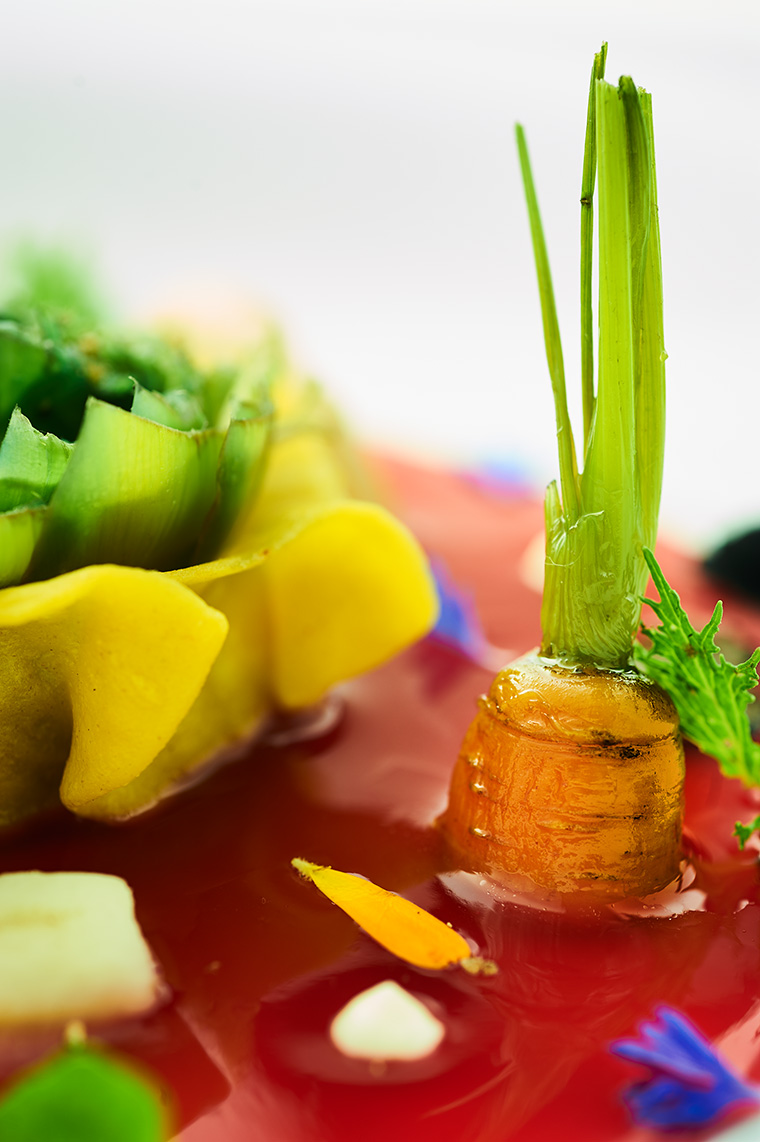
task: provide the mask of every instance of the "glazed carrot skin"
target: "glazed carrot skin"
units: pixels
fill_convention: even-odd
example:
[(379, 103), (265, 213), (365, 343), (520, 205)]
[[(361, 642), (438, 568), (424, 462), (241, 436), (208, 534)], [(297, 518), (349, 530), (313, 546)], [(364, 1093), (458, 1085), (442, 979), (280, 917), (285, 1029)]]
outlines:
[[(517, 139), (536, 264), (548, 366), (554, 395), (560, 479), (550, 484), (545, 498), (546, 548), (541, 650), (509, 665), (498, 675), (467, 734), (453, 775), (449, 806), (439, 823), (461, 865), (508, 881), (516, 890), (602, 901), (650, 895), (675, 880), (679, 872), (684, 770), (676, 710), (665, 693), (633, 667), (633, 647), (649, 572), (644, 550), (655, 545), (663, 468), (665, 408), (663, 305), (651, 98), (625, 76), (616, 87), (604, 82), (605, 44), (592, 67), (581, 195), (581, 314), (584, 433), (577, 449), (567, 406), (564, 365), (548, 257), (524, 133), (518, 126)], [(594, 370), (594, 309), (591, 296), (593, 199), (597, 165), (599, 188), (598, 233), (598, 368)]]
[(676, 710), (663, 690), (634, 671), (599, 670), (593, 667), (568, 667), (534, 652), (515, 661), (497, 675), (465, 737), (452, 779), (449, 805), (439, 824), (463, 867), (491, 873), (517, 891), (536, 891), (602, 901), (647, 895), (671, 883), (679, 874), (684, 765)]

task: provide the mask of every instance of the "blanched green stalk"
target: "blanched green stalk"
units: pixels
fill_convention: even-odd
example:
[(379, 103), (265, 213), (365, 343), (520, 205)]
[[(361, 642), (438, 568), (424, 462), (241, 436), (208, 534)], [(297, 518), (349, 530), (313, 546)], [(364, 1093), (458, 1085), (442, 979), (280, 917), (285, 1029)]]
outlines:
[[(567, 474), (565, 429), (559, 432), (561, 491), (551, 484), (546, 497), (547, 558), (542, 617), (543, 653), (567, 661), (613, 668), (628, 666), (648, 573), (641, 546), (654, 544), (660, 495), (664, 441), (664, 356), (662, 328), (662, 295), (650, 99), (625, 77), (616, 88), (599, 79), (593, 80), (599, 191), (599, 374), (596, 398), (584, 400), (592, 410), (583, 470), (571, 483)], [(549, 306), (548, 263), (536, 256), (545, 329), (552, 329), (553, 297)], [(537, 208), (529, 174), (525, 179), (532, 233), (537, 233)], [(553, 378), (558, 428), (564, 423), (567, 402)], [(585, 226), (582, 260), (589, 260), (590, 231)], [(586, 303), (582, 299), (582, 325), (589, 323)], [(594, 139), (587, 137), (587, 171), (593, 164), (588, 154)], [(556, 345), (547, 342), (547, 355), (557, 357)], [(603, 64), (602, 52), (595, 61), (595, 76)], [(589, 198), (589, 179), (584, 176), (584, 198)], [(520, 151), (525, 173), (528, 152)]]

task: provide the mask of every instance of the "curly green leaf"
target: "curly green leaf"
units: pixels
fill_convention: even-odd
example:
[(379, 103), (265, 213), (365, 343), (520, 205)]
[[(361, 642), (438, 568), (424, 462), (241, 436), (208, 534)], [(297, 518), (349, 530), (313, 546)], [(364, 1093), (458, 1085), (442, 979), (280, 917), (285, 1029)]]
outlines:
[(668, 692), (678, 711), (683, 734), (703, 752), (716, 758), (725, 776), (739, 778), (748, 785), (760, 784), (760, 745), (753, 741), (745, 708), (754, 700), (751, 692), (758, 683), (759, 648), (743, 663), (735, 665), (727, 661), (714, 640), (722, 617), (722, 603), (717, 603), (711, 619), (700, 632), (692, 626), (680, 603), (678, 595), (668, 584), (652, 552), (644, 547), (644, 553), (660, 601), (646, 600), (662, 623), (655, 629), (642, 628), (651, 641), (651, 647), (637, 645), (635, 651), (636, 664), (642, 672), (653, 679)]
[(760, 828), (760, 816), (757, 816), (754, 820), (745, 824), (737, 821), (734, 828), (734, 834), (737, 838), (739, 843), (739, 847), (743, 850), (753, 833)]

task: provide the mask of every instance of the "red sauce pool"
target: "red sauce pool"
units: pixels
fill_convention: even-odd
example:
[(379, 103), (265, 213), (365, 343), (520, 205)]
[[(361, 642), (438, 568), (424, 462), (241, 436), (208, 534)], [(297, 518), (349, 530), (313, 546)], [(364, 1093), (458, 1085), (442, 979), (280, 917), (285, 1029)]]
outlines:
[[(140, 922), (172, 991), (171, 1001), (149, 1017), (103, 1029), (101, 1038), (150, 1066), (174, 1095), (182, 1142), (404, 1142), (491, 1142), (565, 1139), (591, 1142), (650, 1137), (630, 1126), (618, 1094), (634, 1072), (607, 1052), (609, 1040), (629, 1034), (663, 1002), (678, 1007), (722, 1046), (737, 1067), (760, 1081), (760, 1002), (760, 883), (755, 855), (740, 855), (731, 836), (734, 821), (758, 813), (752, 796), (693, 751), (688, 757), (687, 828), (706, 902), (703, 909), (660, 918), (599, 914), (571, 917), (499, 901), (447, 874), (447, 856), (429, 823), (442, 806), (457, 749), (489, 674), (428, 639), (381, 669), (343, 688), (344, 716), (324, 737), (288, 744), (262, 743), (138, 821), (112, 828), (59, 815), (0, 842), (1, 869), (97, 870), (123, 876), (133, 888)], [(542, 525), (537, 502), (483, 493), (455, 475), (383, 461), (381, 473), (392, 503), (432, 552), (445, 558), (454, 579), (474, 592), (489, 640), (518, 654), (537, 642), (539, 596), (518, 574), (519, 558)], [(289, 867), (293, 855), (360, 873), (413, 899), (461, 931), (501, 968), (496, 977), (472, 977), (457, 969), (436, 974), (409, 967), (386, 953)], [(377, 1068), (341, 1057), (326, 1037), (331, 1018), (357, 991), (390, 977), (432, 1004), (447, 1026), (446, 1040), (431, 1059)], [(666, 550), (661, 560), (696, 621), (706, 621), (714, 596), (690, 561)], [(726, 626), (741, 640), (760, 643), (760, 615), (729, 600)], [(21, 1057), (0, 1056), (6, 1074)]]

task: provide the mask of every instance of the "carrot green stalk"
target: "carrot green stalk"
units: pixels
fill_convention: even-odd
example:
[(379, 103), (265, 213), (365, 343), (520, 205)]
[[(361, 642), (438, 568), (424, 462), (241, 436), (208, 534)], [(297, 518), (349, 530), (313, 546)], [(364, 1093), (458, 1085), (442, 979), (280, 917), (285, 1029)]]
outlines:
[[(641, 545), (653, 546), (656, 535), (664, 450), (664, 358), (661, 276), (650, 98), (625, 77), (616, 88), (596, 78), (589, 120), (596, 123), (596, 137), (587, 135), (585, 167), (593, 168), (596, 152), (599, 172), (599, 372), (596, 396), (590, 389), (587, 265), (591, 260), (591, 232), (585, 219), (591, 207), (592, 183), (585, 173), (582, 200), (582, 323), (584, 411), (588, 419), (581, 472), (566, 458), (575, 454), (563, 386), (553, 381), (560, 452), (560, 488), (550, 484), (546, 499), (546, 578), (542, 610), (543, 652), (569, 663), (591, 663), (599, 667), (622, 668), (629, 662), (648, 574)], [(532, 230), (540, 228), (522, 133), (518, 130)], [(554, 309), (550, 278), (541, 291), (543, 311)], [(557, 351), (553, 344), (547, 347), (551, 370)], [(593, 70), (600, 71), (605, 61), (601, 52)], [(540, 279), (547, 273), (537, 252)]]
[(588, 444), (595, 405), (594, 382), (594, 334), (592, 290), (593, 252), (593, 199), (597, 165), (596, 154), (596, 100), (595, 87), (597, 79), (603, 79), (606, 62), (607, 46), (605, 42), (595, 59), (591, 72), (581, 193), (581, 255), (580, 278), (581, 300), (581, 377), (583, 408), (584, 442), (584, 454)]
[[(584, 427), (582, 454), (577, 453), (568, 411), (563, 360), (549, 265), (524, 132), (517, 126), (517, 141), (538, 277), (547, 358), (554, 397), (560, 480), (549, 485), (545, 499), (546, 563), (540, 650), (504, 668), (495, 680), (467, 734), (453, 775), (449, 805), (440, 824), (464, 863), (549, 892), (613, 898), (652, 893), (678, 875), (683, 793), (683, 754), (675, 706), (655, 682), (638, 673), (632, 655), (648, 573), (644, 552), (656, 538), (663, 465), (665, 394), (661, 272), (651, 100), (626, 77), (615, 87), (603, 80), (607, 45), (595, 57), (591, 80), (581, 198), (581, 363)], [(599, 192), (598, 376), (595, 388), (591, 286), (594, 182), (598, 170)]]

